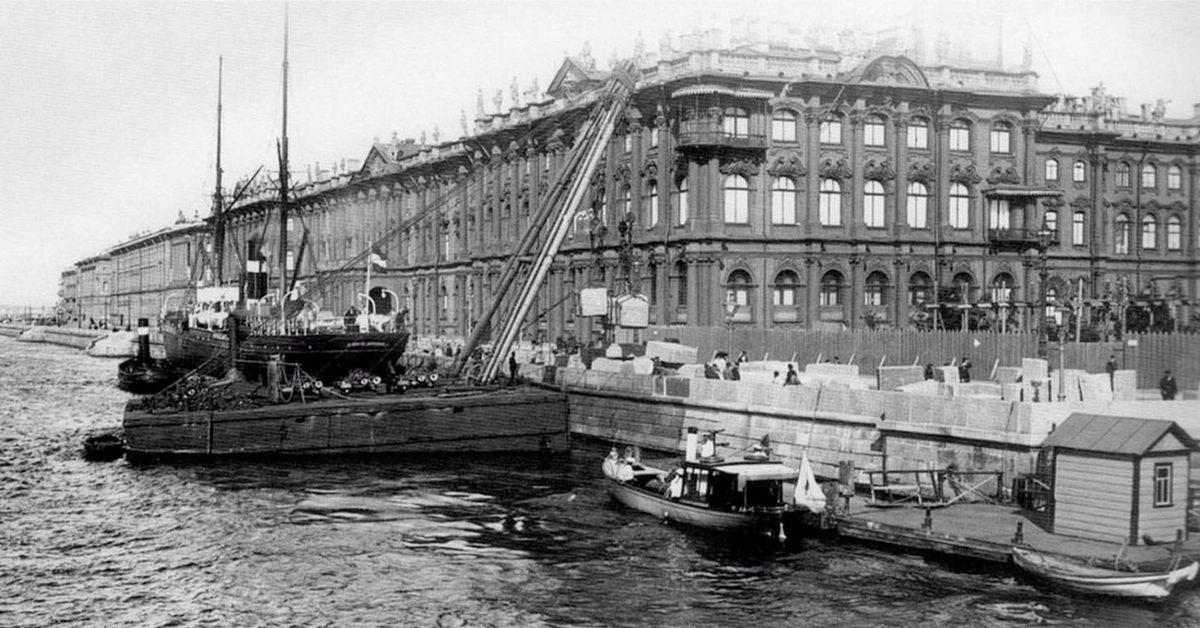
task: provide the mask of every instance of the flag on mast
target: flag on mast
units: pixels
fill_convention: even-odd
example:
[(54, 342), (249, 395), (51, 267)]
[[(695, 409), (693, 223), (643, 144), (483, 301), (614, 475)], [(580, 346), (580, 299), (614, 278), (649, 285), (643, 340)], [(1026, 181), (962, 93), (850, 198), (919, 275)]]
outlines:
[(378, 246), (372, 246), (369, 258), (369, 264), (381, 268), (387, 268), (387, 262)]

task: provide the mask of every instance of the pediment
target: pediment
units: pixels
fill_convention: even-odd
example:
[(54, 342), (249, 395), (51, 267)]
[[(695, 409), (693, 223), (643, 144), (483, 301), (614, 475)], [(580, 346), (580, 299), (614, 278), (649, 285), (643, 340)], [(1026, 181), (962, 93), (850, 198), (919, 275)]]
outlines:
[(568, 98), (601, 85), (601, 81), (595, 70), (584, 67), (574, 59), (567, 57), (546, 90), (547, 95), (557, 98)]

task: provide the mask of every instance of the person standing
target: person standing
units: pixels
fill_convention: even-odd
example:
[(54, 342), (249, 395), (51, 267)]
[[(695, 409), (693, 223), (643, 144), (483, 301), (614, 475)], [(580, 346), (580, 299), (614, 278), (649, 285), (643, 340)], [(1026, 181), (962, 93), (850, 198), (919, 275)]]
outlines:
[(970, 370), (972, 366), (970, 360), (964, 355), (959, 367), (959, 376), (960, 382), (967, 383), (971, 382), (970, 375)]
[(1115, 372), (1117, 369), (1117, 364), (1115, 358), (1115, 354), (1112, 354), (1108, 360), (1105, 367), (1110, 379), (1110, 388), (1115, 389)]
[(510, 377), (511, 381), (515, 384), (517, 382), (519, 371), (519, 366), (514, 352), (510, 353), (509, 363)]
[(1174, 400), (1177, 393), (1177, 383), (1170, 370), (1166, 370), (1159, 383), (1161, 395), (1163, 400)]

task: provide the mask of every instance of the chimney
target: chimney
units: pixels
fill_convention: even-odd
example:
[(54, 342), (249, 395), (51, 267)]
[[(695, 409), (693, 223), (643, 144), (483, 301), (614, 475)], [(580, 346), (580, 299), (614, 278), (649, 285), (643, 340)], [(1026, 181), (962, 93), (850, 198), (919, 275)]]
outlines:
[(1193, 106), (1193, 119), (1200, 119), (1200, 103), (1195, 103)]
[(1151, 106), (1149, 103), (1143, 103), (1141, 106), (1141, 118), (1144, 122), (1150, 120), (1150, 116)]

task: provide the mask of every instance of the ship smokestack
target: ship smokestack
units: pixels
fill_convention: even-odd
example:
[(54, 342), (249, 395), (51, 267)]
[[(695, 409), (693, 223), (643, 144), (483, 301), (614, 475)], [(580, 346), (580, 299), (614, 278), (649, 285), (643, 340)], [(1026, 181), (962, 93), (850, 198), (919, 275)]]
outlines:
[(697, 460), (698, 434), (696, 427), (688, 427), (685, 442), (685, 460), (688, 462), (694, 462)]
[(137, 359), (142, 362), (150, 362), (150, 337), (149, 322), (147, 318), (138, 318), (137, 323), (138, 349), (137, 354)]

